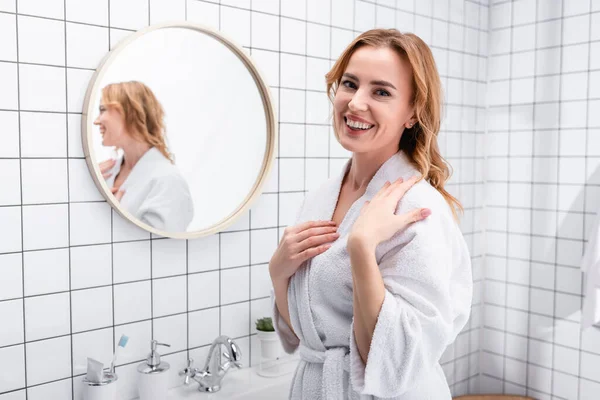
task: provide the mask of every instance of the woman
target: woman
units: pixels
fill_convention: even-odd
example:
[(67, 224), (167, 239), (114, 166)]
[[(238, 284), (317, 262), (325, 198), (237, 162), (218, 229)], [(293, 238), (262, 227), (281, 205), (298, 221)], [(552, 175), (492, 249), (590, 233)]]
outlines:
[(142, 222), (162, 231), (173, 232), (185, 232), (193, 217), (193, 203), (187, 183), (174, 164), (165, 142), (163, 118), (164, 114), (162, 107), (150, 89), (141, 82), (132, 81), (110, 84), (103, 88), (99, 115), (93, 123), (99, 126), (103, 146), (112, 146), (122, 150), (119, 157), (102, 162), (100, 168), (104, 178), (122, 207)]
[(333, 104), (334, 129), (337, 139), (352, 155), (343, 172), (306, 196), (295, 226), (287, 228), (269, 264), (273, 288), (272, 295), (274, 324), (286, 353), (299, 349), (300, 359), (290, 391), (290, 399), (357, 399), (450, 400), (451, 394), (439, 361), (447, 346), (453, 342), (468, 320), (472, 298), (472, 278), (469, 251), (456, 221), (460, 203), (443, 188), (451, 173), (438, 150), (437, 135), (440, 128), (441, 84), (432, 54), (427, 45), (416, 35), (378, 29), (363, 33), (350, 44), (327, 75), (327, 88)]

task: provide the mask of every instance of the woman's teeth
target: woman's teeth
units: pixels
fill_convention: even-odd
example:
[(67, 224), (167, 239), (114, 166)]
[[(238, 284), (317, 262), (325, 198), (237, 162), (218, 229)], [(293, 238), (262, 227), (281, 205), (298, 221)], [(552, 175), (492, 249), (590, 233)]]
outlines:
[(367, 130), (373, 127), (375, 125), (372, 125), (356, 121), (350, 120), (352, 119), (345, 118), (346, 123), (350, 128), (363, 130)]

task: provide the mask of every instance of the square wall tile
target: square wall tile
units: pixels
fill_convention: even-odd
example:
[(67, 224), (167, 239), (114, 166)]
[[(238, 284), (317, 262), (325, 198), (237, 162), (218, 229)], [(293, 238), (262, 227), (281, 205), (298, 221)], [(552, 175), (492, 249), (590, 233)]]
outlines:
[(327, 157), (329, 152), (329, 129), (325, 126), (310, 125), (306, 127), (306, 157)]
[(305, 159), (279, 159), (280, 167), (280, 191), (299, 191), (304, 190), (304, 177)]
[[(11, 111), (0, 111), (0, 124), (3, 128), (0, 134), (0, 140), (2, 140), (3, 145), (0, 151), (0, 158), (19, 158), (19, 113)], [(2, 63), (0, 63), (0, 71), (2, 68)], [(0, 96), (0, 102), (2, 101)]]
[(287, 226), (294, 225), (296, 221), (301, 206), (305, 195), (304, 193), (279, 193), (279, 226)]
[(73, 345), (73, 375), (85, 374), (87, 370), (87, 358), (90, 357), (103, 363), (105, 367), (109, 367), (112, 360), (113, 348), (113, 328), (96, 330), (72, 335)]
[[(17, 71), (17, 63), (0, 62), (0, 85), (3, 89), (0, 93), (0, 108), (4, 110), (15, 110), (19, 109), (19, 81)], [(23, 103), (21, 103), (21, 108), (23, 109)]]
[(106, 203), (70, 203), (70, 210), (71, 214), (70, 223), (70, 243), (72, 246), (76, 245), (97, 244), (108, 243), (111, 239), (111, 207)]
[(103, 201), (104, 198), (100, 191), (95, 185), (85, 160), (81, 159), (68, 159), (69, 180), (69, 196), (71, 202), (96, 201)]
[(68, 239), (69, 235), (68, 228), (68, 205), (64, 204), (56, 205), (43, 205), (27, 206), (23, 207), (23, 242), (24, 250), (33, 250), (64, 247), (68, 246)]
[(201, 238), (187, 241), (188, 245), (188, 273), (201, 272), (219, 269), (219, 235), (215, 234)]
[(18, 13), (57, 19), (63, 19), (65, 14), (64, 1), (62, 0), (51, 0), (47, 1), (41, 0), (18, 0)]
[(279, 129), (279, 157), (304, 157), (305, 127), (299, 124), (287, 124), (281, 123)]
[(331, 22), (332, 26), (348, 29), (354, 29), (354, 7), (348, 7), (348, 3), (344, 0), (331, 0)]
[(111, 27), (133, 30), (138, 30), (150, 24), (149, 17), (149, 2), (146, 0), (132, 0), (125, 2), (111, 2), (109, 10), (110, 24)]
[(163, 22), (167, 22), (177, 20), (185, 20), (187, 0), (178, 0), (174, 1), (166, 0), (150, 0), (150, 23), (155, 24)]
[(30, 112), (20, 112), (21, 134), (21, 155), (24, 157), (42, 157), (47, 158), (67, 156), (67, 147), (65, 139), (67, 130), (66, 116), (56, 113)]
[(57, 336), (68, 335), (70, 332), (70, 297), (69, 293), (60, 293), (51, 295), (30, 297), (25, 299), (25, 332), (27, 341), (33, 341)]
[(280, 89), (280, 93), (281, 99), (280, 98), (281, 109), (279, 115), (280, 122), (289, 123), (304, 123), (305, 115), (304, 111), (305, 109), (305, 98), (306, 94), (304, 91), (288, 89)]
[(213, 271), (204, 273), (192, 274), (188, 276), (188, 294), (189, 298), (188, 303), (188, 310), (196, 310), (211, 307), (218, 306), (220, 301), (219, 297), (220, 283), (220, 271)]
[(95, 246), (70, 247), (71, 263), (71, 289), (80, 289), (98, 286), (108, 285), (112, 283), (112, 257), (110, 245), (99, 245)]
[(24, 280), (25, 296), (30, 296), (65, 291), (69, 290), (69, 249), (57, 249), (53, 250), (26, 252), (23, 254), (24, 264)]
[(188, 2), (187, 7), (187, 21), (194, 22), (213, 27), (218, 29), (219, 25), (219, 4), (216, 4), (204, 2)]
[(2, 380), (0, 380), (0, 393), (14, 390), (25, 387), (25, 356), (24, 345), (17, 345), (19, 346), (4, 347), (0, 348), (0, 357), (4, 362), (0, 366), (0, 376), (2, 376)]
[(254, 299), (258, 297), (264, 297), (269, 296), (272, 288), (272, 282), (270, 276), (268, 263), (262, 265), (253, 265), (250, 272), (251, 298)]
[(251, 229), (273, 227), (277, 226), (277, 194), (262, 194), (253, 206), (251, 210)]
[(232, 39), (237, 45), (246, 47), (250, 46), (250, 12), (251, 11), (227, 7), (220, 7), (220, 29)]
[(5, 301), (0, 302), (0, 318), (3, 322), (3, 328), (0, 332), (0, 347), (4, 347), (12, 345), (19, 344), (24, 342), (24, 333), (23, 302), (22, 298), (17, 300)]
[(286, 88), (303, 89), (306, 87), (306, 57), (301, 55), (297, 55), (282, 53), (280, 56), (281, 86)]
[(233, 232), (231, 233), (224, 233), (220, 235), (221, 239), (221, 244), (220, 248), (221, 252), (221, 268), (226, 268), (231, 267), (248, 265), (250, 260), (249, 259), (250, 254), (249, 232)]
[(166, 239), (162, 240), (152, 240), (152, 277), (155, 278), (170, 276), (184, 274), (186, 273), (186, 241), (174, 239)]
[(259, 230), (255, 230), (251, 231), (251, 264), (268, 263), (273, 255), (279, 243), (277, 229), (263, 229)]
[(0, 206), (15, 205), (21, 205), (21, 173), (20, 160), (8, 159), (0, 159), (0, 184), (3, 189), (0, 193)]
[(325, 93), (317, 92), (306, 92), (306, 122), (308, 123), (328, 125), (331, 121), (330, 103)]
[(3, 42), (0, 46), (0, 60), (17, 62), (17, 39), (16, 16), (9, 14), (0, 14), (0, 36), (3, 37)]
[(152, 314), (151, 306), (152, 302), (151, 281), (138, 282), (126, 284), (114, 285), (114, 300), (115, 304), (114, 311), (114, 320), (115, 324), (122, 324), (129, 323), (151, 318)]
[(184, 312), (186, 311), (187, 299), (186, 282), (188, 277), (184, 276), (179, 277), (156, 279), (152, 281), (153, 289), (153, 317), (159, 317)]
[(220, 293), (221, 295), (220, 304), (225, 304), (249, 300), (250, 292), (250, 267), (243, 267), (239, 268), (234, 268), (223, 270), (221, 272), (221, 276), (220, 280), (221, 286)]
[[(71, 336), (63, 336), (63, 337), (28, 343), (26, 352), (27, 362), (27, 384), (30, 386), (61, 379), (69, 377), (71, 372)], [(52, 368), (48, 368), (47, 363), (48, 360), (52, 360)]]
[(281, 38), (281, 51), (298, 54), (305, 54), (306, 50), (306, 22), (282, 17), (280, 20), (281, 26), (280, 34)]
[(200, 346), (210, 345), (219, 334), (220, 325), (219, 312), (219, 307), (192, 312), (189, 313), (189, 341), (190, 339), (189, 347), (192, 348)]
[(114, 283), (120, 283), (148, 279), (151, 277), (151, 254), (149, 241), (133, 241), (135, 242), (113, 243), (113, 263)]
[(280, 20), (277, 16), (267, 15), (260, 13), (252, 12), (251, 15), (252, 20), (251, 27), (251, 33), (252, 47), (255, 48), (270, 50), (275, 51), (279, 51), (280, 44), (279, 37), (280, 39), (280, 34), (279, 30)]
[(32, 204), (63, 203), (69, 201), (68, 184), (68, 179), (67, 175), (68, 169), (67, 160), (63, 159), (23, 159), (21, 161), (23, 189), (23, 204)]
[(221, 334), (234, 338), (249, 335), (249, 323), (250, 311), (248, 302), (234, 304), (221, 307)]
[(107, 26), (108, 24), (108, 6), (109, 0), (93, 0), (82, 3), (76, 0), (66, 0), (66, 20), (76, 22)]
[(22, 62), (39, 64), (65, 66), (65, 24), (61, 21), (18, 15), (19, 52), (19, 61)]
[(170, 344), (171, 347), (167, 348), (163, 348), (162, 352), (169, 353), (184, 351), (188, 348), (187, 341), (187, 335), (188, 331), (187, 324), (187, 314), (180, 314), (173, 316), (153, 319), (154, 328), (153, 330), (155, 339), (162, 343)]
[(0, 276), (2, 276), (2, 280), (0, 280), (0, 300), (12, 299), (23, 296), (22, 262), (22, 253), (14, 253), (12, 254), (4, 254), (0, 255)]
[(20, 106), (22, 110), (66, 112), (66, 77), (64, 68), (47, 66), (19, 64), (19, 78)]
[(88, 85), (93, 75), (94, 71), (71, 68), (67, 68), (67, 78), (68, 100), (67, 108), (70, 113), (79, 113), (83, 112), (83, 104)]
[(72, 382), (71, 377), (63, 380), (28, 388), (27, 391), (28, 400), (62, 399), (68, 400), (72, 400)]
[(306, 54), (314, 57), (329, 58), (330, 52), (330, 28), (319, 24), (307, 23), (306, 27), (307, 37), (307, 41), (306, 45), (307, 49)]
[(113, 291), (111, 287), (101, 287), (99, 288), (79, 290), (71, 292), (72, 321), (72, 326), (73, 332), (78, 332), (107, 327), (113, 324), (113, 301), (112, 294)]

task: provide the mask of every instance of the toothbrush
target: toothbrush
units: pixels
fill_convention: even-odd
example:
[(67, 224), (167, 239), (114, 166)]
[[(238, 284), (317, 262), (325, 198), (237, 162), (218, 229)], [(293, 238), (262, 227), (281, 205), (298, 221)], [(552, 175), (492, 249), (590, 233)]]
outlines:
[(129, 339), (126, 335), (122, 335), (120, 339), (117, 347), (114, 353), (113, 358), (111, 364), (110, 371), (113, 375), (115, 372), (115, 363), (119, 352), (119, 348), (124, 348), (126, 345)]

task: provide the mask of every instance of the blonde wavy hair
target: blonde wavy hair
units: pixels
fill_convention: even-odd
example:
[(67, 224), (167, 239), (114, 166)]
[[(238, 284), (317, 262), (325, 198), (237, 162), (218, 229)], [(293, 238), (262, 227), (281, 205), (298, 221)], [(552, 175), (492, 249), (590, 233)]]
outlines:
[(395, 29), (373, 29), (363, 33), (353, 40), (326, 75), (327, 92), (332, 103), (350, 59), (356, 50), (364, 46), (381, 47), (386, 47), (395, 51), (410, 63), (413, 74), (413, 97), (411, 101), (415, 108), (415, 115), (418, 122), (411, 128), (405, 129), (400, 139), (399, 148), (404, 151), (429, 183), (439, 191), (449, 205), (456, 220), (458, 220), (458, 211), (463, 212), (462, 204), (443, 187), (452, 174), (451, 167), (440, 154), (437, 139), (441, 123), (442, 101), (443, 96), (441, 82), (432, 52), (425, 42), (413, 33), (402, 33)]
[(125, 126), (129, 133), (133, 135), (135, 139), (145, 142), (156, 148), (169, 160), (173, 163), (173, 159), (172, 155), (168, 150), (165, 139), (164, 114), (164, 109), (148, 86), (138, 81), (130, 81), (109, 84), (102, 89), (102, 101), (105, 106), (115, 108), (123, 115), (125, 122)]

